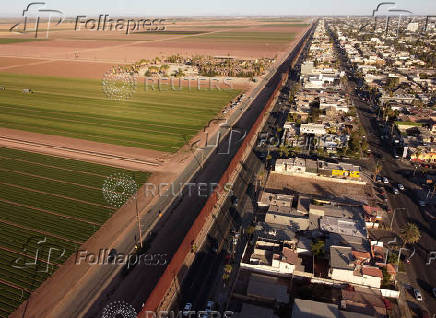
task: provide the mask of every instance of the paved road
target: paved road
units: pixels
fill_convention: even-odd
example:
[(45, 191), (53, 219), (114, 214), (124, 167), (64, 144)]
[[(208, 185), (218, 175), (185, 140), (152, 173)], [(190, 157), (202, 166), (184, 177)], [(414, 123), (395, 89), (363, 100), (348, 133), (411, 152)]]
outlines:
[[(415, 256), (411, 259), (410, 264), (405, 264), (410, 284), (414, 287), (420, 289), (423, 295), (423, 304), (431, 314), (436, 314), (436, 300), (432, 294), (431, 289), (436, 286), (436, 261), (427, 267), (428, 252), (436, 250), (436, 222), (424, 218), (422, 212), (416, 203), (416, 198), (417, 185), (413, 183), (400, 173), (409, 170), (409, 166), (404, 164), (399, 160), (394, 159), (391, 153), (391, 148), (388, 141), (383, 143), (379, 137), (377, 128), (376, 115), (366, 103), (361, 102), (358, 98), (354, 98), (355, 104), (357, 106), (362, 124), (367, 132), (368, 141), (373, 152), (381, 155), (381, 162), (383, 166), (381, 175), (388, 177), (391, 186), (400, 183), (406, 187), (406, 191), (396, 195), (388, 190), (388, 198), (392, 209), (401, 209), (396, 211), (392, 229), (398, 234), (400, 228), (409, 222), (417, 224), (421, 231), (422, 237), (418, 243), (414, 245), (416, 252)], [(412, 301), (411, 294), (408, 301)]]
[[(181, 289), (181, 306), (188, 302), (193, 303), (193, 310), (204, 310), (208, 299), (216, 302), (219, 310), (224, 310), (223, 306), (226, 301), (226, 297), (227, 287), (223, 287), (222, 276), (222, 270), (225, 260), (225, 253), (216, 254), (210, 251), (210, 247), (207, 243), (197, 255), (193, 265), (192, 265)], [(291, 76), (282, 91), (266, 123), (263, 131), (267, 130), (271, 136), (276, 129), (276, 127), (282, 127), (287, 117), (286, 106), (289, 96), (289, 87), (297, 77), (296, 72), (291, 72)], [(253, 204), (252, 200), (249, 196), (239, 195), (240, 189), (236, 190), (240, 199), (239, 205), (243, 207), (240, 213), (242, 219), (242, 227), (246, 227), (251, 219), (246, 211), (253, 211)], [(235, 260), (234, 267), (238, 267), (245, 243), (245, 237), (239, 239), (235, 251)], [(214, 237), (219, 237), (223, 235), (221, 228), (226, 228), (226, 224), (219, 225), (220, 219), (218, 218), (215, 223), (209, 234)], [(226, 210), (227, 216), (222, 218), (225, 222), (236, 224), (240, 223), (237, 221), (233, 221)], [(302, 59), (298, 58), (295, 63), (300, 63)], [(228, 246), (227, 241), (224, 246)], [(230, 236), (230, 245), (232, 244)]]
[[(207, 196), (194, 191), (189, 194), (187, 187), (180, 200), (176, 200), (164, 215), (157, 225), (156, 236), (147, 254), (153, 254), (165, 255), (168, 262), (177, 250), (184, 237), (207, 200)], [(118, 275), (101, 294), (99, 298), (92, 306), (85, 317), (99, 317), (106, 305), (113, 301), (122, 300), (132, 305), (138, 313), (165, 269), (163, 265), (152, 266), (141, 263), (134, 268), (127, 276)], [(213, 183), (218, 181), (241, 144), (238, 136), (229, 139), (230, 133), (220, 144), (215, 154), (210, 157), (190, 182), (195, 183)], [(249, 108), (233, 128), (236, 130), (248, 132), (281, 78), (280, 73), (287, 69), (282, 66), (279, 73), (272, 77), (270, 81), (254, 100)]]

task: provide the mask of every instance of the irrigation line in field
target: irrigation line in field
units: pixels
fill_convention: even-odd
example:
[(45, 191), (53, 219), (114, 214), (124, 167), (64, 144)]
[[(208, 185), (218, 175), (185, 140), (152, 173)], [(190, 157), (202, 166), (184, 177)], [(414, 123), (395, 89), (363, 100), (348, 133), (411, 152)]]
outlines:
[[(217, 149), (218, 145), (211, 147), (204, 147), (202, 155), (195, 156), (190, 162), (184, 170), (173, 183), (173, 187), (165, 192), (153, 207), (149, 208), (144, 208), (153, 212), (164, 211), (170, 207), (171, 205), (183, 190), (183, 188), (187, 183), (201, 168), (213, 152)], [(291, 60), (295, 58), (295, 54), (299, 51), (301, 46), (313, 30), (313, 25), (303, 35), (298, 43), (293, 48), (290, 54), (286, 55), (279, 61), (276, 64), (255, 88), (252, 92), (235, 111), (231, 113), (227, 123), (231, 128), (236, 123), (237, 123), (244, 113), (255, 100), (260, 93), (276, 73), (280, 71), (287, 59)], [(160, 218), (156, 213), (146, 213), (141, 219), (142, 227), (144, 231), (143, 236), (147, 237), (152, 228), (156, 225)], [(225, 127), (221, 127), (211, 138), (211, 140), (223, 140), (232, 130)]]

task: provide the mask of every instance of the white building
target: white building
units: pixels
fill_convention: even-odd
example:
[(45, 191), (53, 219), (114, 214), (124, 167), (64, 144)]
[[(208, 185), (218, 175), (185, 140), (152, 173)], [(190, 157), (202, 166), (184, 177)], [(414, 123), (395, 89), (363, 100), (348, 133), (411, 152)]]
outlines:
[(407, 26), (407, 30), (411, 32), (417, 32), (419, 27), (419, 26), (418, 22), (411, 22), (413, 23), (409, 23)]
[(330, 246), (330, 265), (329, 276), (331, 279), (374, 288), (380, 288), (383, 277), (382, 271), (377, 267), (366, 265), (361, 261), (357, 260), (352, 251), (352, 247), (336, 246)]
[(312, 134), (320, 136), (325, 134), (327, 133), (324, 127), (324, 124), (318, 124), (310, 123), (308, 124), (301, 124), (300, 127), (300, 134)]
[(291, 158), (289, 159), (277, 159), (275, 166), (275, 172), (284, 174), (295, 173), (305, 173), (306, 171), (306, 163), (305, 159), (299, 158)]

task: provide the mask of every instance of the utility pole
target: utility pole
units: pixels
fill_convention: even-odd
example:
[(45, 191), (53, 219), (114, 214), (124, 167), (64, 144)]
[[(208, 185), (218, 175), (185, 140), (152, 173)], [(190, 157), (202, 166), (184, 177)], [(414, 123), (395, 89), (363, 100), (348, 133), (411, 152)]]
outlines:
[[(138, 208), (138, 200), (139, 188), (135, 194), (136, 199), (135, 201), (136, 209), (136, 213), (138, 229), (139, 235), (140, 245), (141, 249), (143, 247), (142, 243), (143, 245), (142, 233), (140, 220)], [(136, 184), (136, 172), (134, 172), (134, 178)]]
[(395, 208), (393, 214), (393, 216), (391, 220), (390, 229), (392, 230), (394, 218), (395, 218), (396, 212), (398, 210), (406, 210), (406, 208)]

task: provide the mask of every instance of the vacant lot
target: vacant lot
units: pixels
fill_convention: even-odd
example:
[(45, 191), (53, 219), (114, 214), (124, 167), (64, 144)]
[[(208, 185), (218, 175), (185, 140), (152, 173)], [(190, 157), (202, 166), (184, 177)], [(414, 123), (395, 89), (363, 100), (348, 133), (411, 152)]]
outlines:
[[(177, 54), (184, 56), (203, 55), (217, 56), (227, 55), (243, 58), (280, 57), (288, 50), (294, 40), (309, 27), (308, 20), (296, 19), (267, 19), (263, 20), (245, 19), (177, 19), (167, 20), (167, 29), (163, 32), (146, 32), (142, 30), (128, 34), (116, 31), (92, 32), (82, 29), (74, 31), (74, 23), (65, 21), (59, 26), (51, 25), (49, 37), (45, 40), (45, 32), (41, 30), (41, 40), (35, 41), (33, 32), (21, 33), (15, 33), (7, 32), (9, 24), (0, 25), (0, 31), (4, 31), (0, 41), (0, 56), (6, 58), (23, 58), (23, 63), (14, 67), (9, 67), (0, 71), (9, 73), (71, 77), (98, 78), (104, 73), (102, 64), (109, 64), (132, 63), (140, 60)], [(37, 59), (44, 59), (46, 63), (29, 65), (25, 60), (30, 58)], [(63, 69), (62, 74), (55, 75), (54, 69)], [(96, 65), (90, 67), (91, 62)]]
[(101, 189), (105, 178), (115, 173), (123, 173), (135, 177), (137, 183), (142, 185), (148, 177), (148, 173), (128, 171), (111, 167), (5, 148), (0, 148), (0, 297), (0, 317), (6, 317), (35, 289), (47, 278), (96, 231), (116, 211), (104, 201)]
[(370, 195), (370, 190), (367, 185), (363, 185), (322, 180), (315, 178), (311, 178), (292, 176), (275, 173), (271, 173), (268, 179), (266, 186), (267, 189), (278, 190), (284, 190), (292, 193), (296, 193), (313, 195), (314, 197), (334, 200), (339, 199), (344, 200), (342, 201), (352, 203), (361, 202), (368, 202)]
[[(0, 74), (0, 84), (6, 89), (0, 92), (0, 126), (10, 128), (45, 134), (65, 136), (111, 144), (143, 148), (169, 152), (175, 152), (202, 128), (232, 99), (240, 92), (236, 90), (185, 89), (176, 91), (168, 90), (145, 90), (143, 85), (139, 85), (134, 96), (127, 101), (108, 100), (102, 92), (101, 82), (96, 80), (72, 79), (28, 76), (7, 74)], [(31, 88), (34, 94), (26, 94), (21, 91), (25, 88)]]

